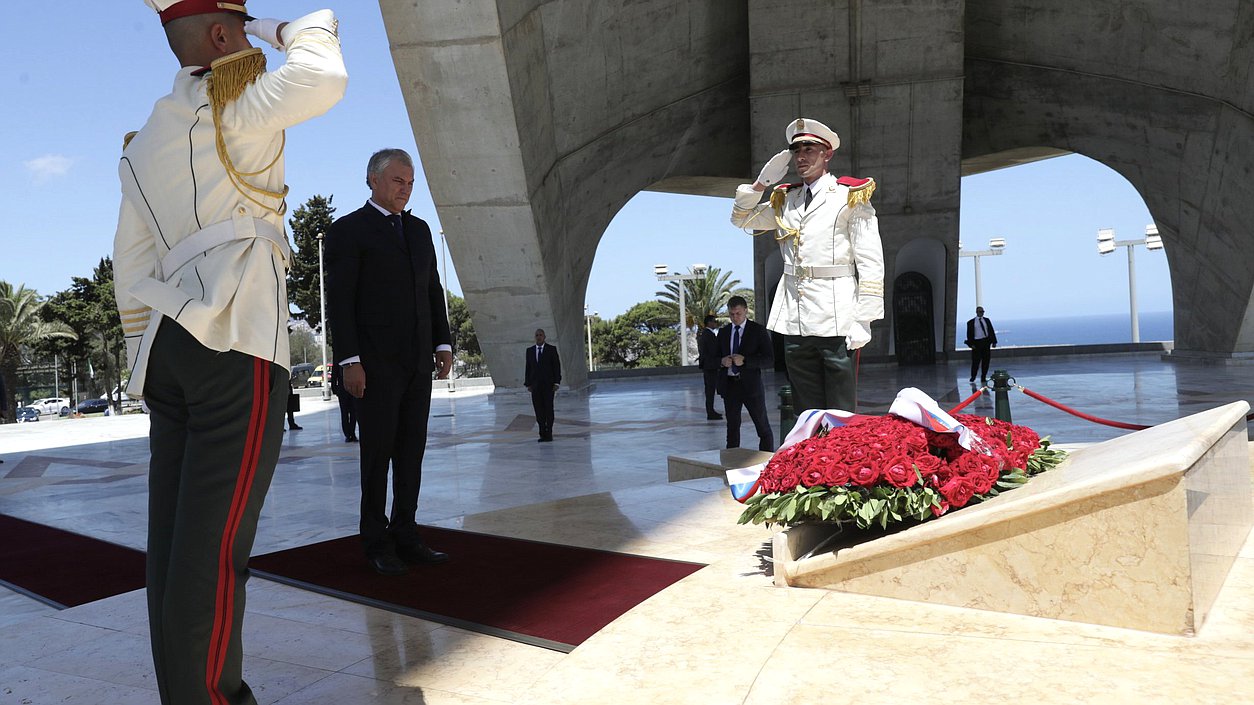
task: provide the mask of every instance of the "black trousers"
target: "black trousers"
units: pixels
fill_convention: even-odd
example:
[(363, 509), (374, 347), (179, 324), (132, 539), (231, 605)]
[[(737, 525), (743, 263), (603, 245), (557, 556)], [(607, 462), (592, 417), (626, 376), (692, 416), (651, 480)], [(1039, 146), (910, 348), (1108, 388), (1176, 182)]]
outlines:
[(978, 371), (982, 380), (986, 378), (991, 358), (991, 344), (989, 340), (986, 339), (982, 340), (970, 340), (971, 354), (971, 366), (970, 379), (974, 380)]
[(714, 401), (716, 394), (716, 389), (719, 370), (716, 369), (712, 370), (703, 370), (704, 383), (705, 405), (707, 416), (712, 416), (718, 413), (714, 407)]
[(552, 384), (535, 384), (531, 390), (531, 395), (533, 407), (539, 429), (539, 437), (552, 439), (552, 430), (555, 418), (554, 413), (554, 403), (555, 391)]
[(742, 406), (747, 410), (754, 424), (759, 440), (759, 451), (774, 451), (773, 429), (770, 424), (765, 402), (765, 396), (759, 385), (747, 384), (736, 377), (728, 376), (726, 383), (724, 395), (725, 418), (727, 423), (727, 448), (740, 448), (740, 428), (742, 420), (741, 410)]
[(853, 412), (856, 401), (856, 381), (853, 358), (846, 349), (846, 340), (843, 336), (831, 337), (799, 336), (786, 335), (784, 339), (784, 350), (786, 366), (793, 393), (793, 407), (797, 414), (809, 409), (835, 409)]
[(163, 321), (152, 348), (143, 395), (151, 413), (147, 564), (147, 592), (151, 643), (158, 690), (165, 705), (254, 704), (256, 699), (242, 677), (242, 625), (249, 558), (262, 505), (279, 456), (288, 391), (286, 370), (274, 363), (233, 351), (222, 353), (206, 348), (175, 322)]
[[(412, 545), (418, 542), (416, 515), (432, 390), (431, 372), (415, 368), (405, 373), (382, 374), (378, 369), (371, 378), (371, 368), (366, 365), (367, 389), (356, 405), (360, 430), (361, 501), (359, 530), (366, 554), (370, 556), (393, 551), (397, 545)], [(393, 499), (390, 517), (387, 509), (389, 466)]]

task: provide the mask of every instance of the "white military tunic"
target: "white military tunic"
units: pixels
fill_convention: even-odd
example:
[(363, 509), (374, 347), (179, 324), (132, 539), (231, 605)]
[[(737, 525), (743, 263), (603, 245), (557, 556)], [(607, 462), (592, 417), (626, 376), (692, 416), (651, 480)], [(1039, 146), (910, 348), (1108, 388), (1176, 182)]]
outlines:
[[(149, 350), (162, 316), (173, 318), (207, 348), (220, 351), (233, 350), (288, 366), (288, 310), (285, 275), (289, 252), (279, 199), (245, 191), (268, 208), (253, 202), (237, 189), (219, 157), (205, 78), (193, 67), (183, 67), (176, 76), (172, 92), (157, 102), (146, 124), (125, 147), (119, 170), (123, 195), (114, 246), (115, 291), (123, 326), (131, 372), (127, 394), (142, 397)], [(343, 97), (347, 80), (333, 13), (322, 9), (285, 26), (286, 63), (276, 70), (263, 73), (223, 110), (221, 128), (227, 151), (236, 169), (249, 183), (275, 193), (284, 191), (283, 130), (327, 111)]]
[(849, 207), (849, 188), (830, 174), (824, 174), (816, 182), (810, 207), (804, 205), (806, 186), (787, 189), (779, 215), (769, 202), (758, 203), (762, 194), (748, 184), (738, 186), (731, 222), (739, 228), (776, 232), (785, 269), (774, 298), (767, 325), (770, 330), (786, 335), (832, 337), (849, 335), (851, 322), (858, 321), (866, 324), (884, 317), (883, 292), (884, 264), (877, 218), (869, 201)]

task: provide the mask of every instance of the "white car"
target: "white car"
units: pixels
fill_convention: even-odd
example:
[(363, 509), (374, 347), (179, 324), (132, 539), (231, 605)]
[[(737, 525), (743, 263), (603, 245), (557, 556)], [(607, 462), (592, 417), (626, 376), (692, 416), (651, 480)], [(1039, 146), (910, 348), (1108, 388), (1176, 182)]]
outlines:
[(28, 405), (38, 410), (40, 414), (49, 414), (68, 415), (70, 411), (70, 406), (69, 399), (65, 398), (47, 398), (33, 401)]

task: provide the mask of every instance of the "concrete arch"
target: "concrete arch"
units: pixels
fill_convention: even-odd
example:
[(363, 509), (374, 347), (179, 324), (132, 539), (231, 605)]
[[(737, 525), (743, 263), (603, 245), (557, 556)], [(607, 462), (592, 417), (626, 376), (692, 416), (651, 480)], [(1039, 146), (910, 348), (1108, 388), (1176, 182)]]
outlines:
[(707, 176), (731, 177), (743, 168), (748, 140), (744, 108), (747, 83), (744, 8), (717, 1), (658, 0), (638, 3), (528, 2), (471, 2), (450, 13), (441, 4), (381, 0), (392, 51), (429, 183), (493, 379), (499, 387), (521, 387), (522, 368), (516, 359), (537, 325), (551, 332), (551, 339), (567, 352), (563, 378), (574, 388), (587, 382), (582, 306), (597, 242), (615, 213), (636, 193), (659, 184), (700, 189)]

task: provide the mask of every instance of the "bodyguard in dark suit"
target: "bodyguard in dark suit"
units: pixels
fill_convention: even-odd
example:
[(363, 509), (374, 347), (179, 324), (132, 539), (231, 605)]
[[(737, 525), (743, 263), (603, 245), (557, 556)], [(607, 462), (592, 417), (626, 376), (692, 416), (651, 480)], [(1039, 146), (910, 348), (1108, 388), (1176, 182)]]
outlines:
[(330, 386), (332, 393), (336, 396), (340, 412), (341, 427), (345, 438), (345, 442), (359, 442), (356, 433), (357, 426), (356, 399), (344, 388), (342, 368), (338, 365), (331, 365)]
[(982, 383), (986, 381), (987, 373), (991, 358), (991, 347), (997, 345), (996, 333), (990, 319), (984, 317), (984, 310), (981, 306), (976, 308), (976, 317), (968, 320), (965, 344), (971, 348), (971, 362), (970, 381), (973, 383), (978, 369)]
[[(360, 434), (362, 486), (360, 532), (369, 565), (384, 576), (407, 573), (407, 563), (432, 563), (447, 560), (447, 555), (427, 547), (419, 538), (415, 522), (432, 389), (432, 370), (443, 380), (452, 367), (451, 337), (430, 229), (425, 222), (403, 210), (410, 196), (414, 180), (413, 160), (403, 150), (389, 149), (374, 153), (368, 164), (367, 180), (372, 196), (363, 207), (337, 220), (329, 230), (326, 241), (329, 311), (336, 363), (342, 368), (343, 386), (356, 399)], [(389, 463), (392, 470), (393, 507), (389, 517), (386, 505)]]
[(718, 390), (724, 399), (724, 411), (727, 424), (727, 448), (740, 448), (741, 406), (747, 410), (755, 426), (759, 439), (759, 451), (774, 451), (773, 431), (768, 418), (761, 370), (773, 368), (773, 347), (770, 336), (765, 327), (747, 319), (747, 305), (744, 297), (734, 296), (728, 301), (728, 312), (731, 322), (719, 330), (717, 340), (721, 357)]
[(698, 334), (698, 367), (703, 371), (705, 400), (705, 407), (707, 415), (707, 420), (719, 420), (723, 418), (715, 409), (713, 404), (716, 393), (718, 376), (721, 367), (717, 336), (716, 316), (712, 315), (705, 315), (703, 325)]
[(551, 442), (554, 419), (554, 396), (561, 380), (561, 369), (559, 356), (556, 347), (546, 343), (546, 335), (542, 329), (536, 329), (535, 334), (536, 345), (526, 348), (525, 386), (531, 393), (534, 411), (539, 428), (539, 442)]

